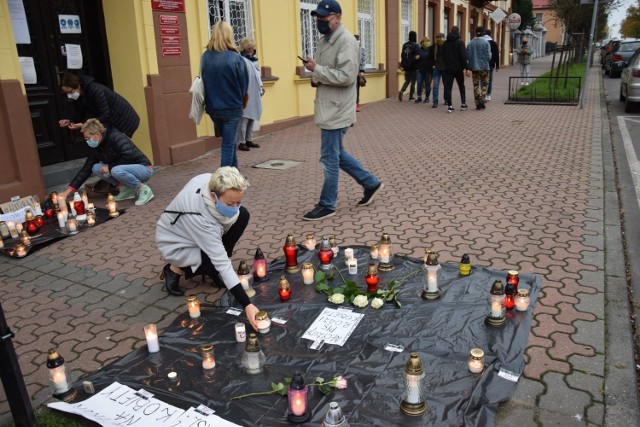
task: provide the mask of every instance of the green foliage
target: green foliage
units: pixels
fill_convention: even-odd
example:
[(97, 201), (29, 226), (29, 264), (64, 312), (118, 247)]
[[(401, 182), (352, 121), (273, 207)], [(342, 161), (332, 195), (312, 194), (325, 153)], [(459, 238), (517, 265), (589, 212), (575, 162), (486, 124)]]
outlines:
[(521, 24), (519, 28), (520, 31), (524, 31), (528, 26), (533, 28), (535, 23), (535, 17), (533, 13), (533, 5), (531, 0), (514, 0), (512, 4), (513, 12), (519, 14), (521, 18)]
[(290, 378), (285, 378), (284, 381), (288, 384), (286, 385), (281, 382), (277, 383), (272, 382), (271, 385), (272, 391), (274, 394), (287, 395), (288, 389), (288, 385), (291, 383), (292, 379)]
[(622, 21), (620, 31), (623, 37), (628, 38), (640, 38), (640, 7), (631, 6), (627, 9), (626, 18)]
[[(579, 93), (579, 84), (577, 79), (564, 79), (565, 75), (564, 70), (558, 80), (550, 79), (535, 79), (529, 86), (525, 86), (520, 89), (515, 96), (515, 100), (537, 100), (542, 101), (552, 96), (558, 101), (564, 100), (569, 101), (576, 101)], [(581, 84), (585, 84), (583, 80), (585, 73), (586, 64), (582, 62), (573, 64), (569, 67), (567, 77), (582, 77)], [(547, 72), (540, 77), (551, 77), (551, 72)], [(554, 71), (554, 77), (557, 72)]]

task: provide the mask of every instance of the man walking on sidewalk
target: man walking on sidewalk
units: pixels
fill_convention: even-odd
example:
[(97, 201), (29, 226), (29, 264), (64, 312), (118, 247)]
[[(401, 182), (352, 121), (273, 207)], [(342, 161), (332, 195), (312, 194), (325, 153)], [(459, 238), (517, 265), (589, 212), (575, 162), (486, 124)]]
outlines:
[(458, 26), (453, 26), (443, 46), (443, 57), (445, 69), (444, 80), (444, 98), (445, 102), (448, 106), (448, 112), (452, 113), (454, 110), (452, 103), (452, 95), (453, 81), (456, 80), (460, 92), (461, 102), (461, 111), (467, 110), (464, 77), (464, 70), (468, 68), (467, 57), (464, 42), (461, 40)]
[(401, 62), (401, 67), (404, 71), (405, 75), (405, 81), (398, 94), (399, 101), (402, 102), (404, 92), (410, 84), (409, 101), (414, 100), (414, 96), (417, 74), (417, 62), (419, 58), (419, 46), (417, 42), (417, 33), (414, 31), (409, 31), (409, 40), (402, 45)]
[(491, 48), (489, 42), (483, 38), (484, 32), (484, 28), (480, 26), (476, 28), (476, 37), (470, 41), (467, 47), (467, 54), (470, 68), (472, 72), (474, 92), (474, 97), (476, 106), (476, 110), (481, 110), (485, 109), (485, 105), (487, 93), (487, 88), (489, 81), (489, 64), (491, 57)]
[(310, 221), (320, 220), (334, 215), (340, 169), (344, 170), (364, 188), (364, 197), (358, 202), (358, 206), (369, 205), (384, 186), (378, 178), (363, 168), (359, 161), (346, 151), (343, 146), (343, 138), (347, 131), (356, 121), (355, 100), (359, 61), (357, 41), (341, 22), (341, 7), (336, 0), (322, 0), (311, 14), (315, 17), (318, 30), (324, 36), (319, 40), (316, 59), (308, 55), (306, 66), (312, 73), (312, 80), (316, 86), (315, 111), (315, 122), (321, 129), (321, 155), (320, 160), (324, 173), (324, 181), (319, 201), (315, 208), (305, 214), (302, 219)]

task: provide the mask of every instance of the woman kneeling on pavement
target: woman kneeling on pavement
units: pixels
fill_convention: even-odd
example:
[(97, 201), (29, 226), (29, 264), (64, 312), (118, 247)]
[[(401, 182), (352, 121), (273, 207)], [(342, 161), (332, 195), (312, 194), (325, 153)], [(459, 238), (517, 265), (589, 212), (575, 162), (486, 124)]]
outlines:
[(236, 244), (242, 235), (248, 223), (250, 215), (247, 209), (241, 206), (241, 202), (249, 183), (235, 167), (225, 166), (218, 169), (212, 174), (201, 174), (191, 179), (164, 211), (157, 224), (156, 241), (158, 249), (167, 262), (160, 277), (165, 279), (164, 287), (166, 291), (175, 296), (185, 295), (179, 284), (180, 277), (190, 278), (197, 275), (206, 275), (211, 277), (218, 286), (227, 288), (235, 298), (244, 308), (248, 319), (256, 331), (255, 315), (259, 311), (246, 294), (234, 269), (230, 258)]
[(120, 191), (114, 198), (119, 201), (136, 198), (135, 205), (143, 205), (149, 202), (155, 196), (147, 184), (153, 173), (153, 168), (149, 160), (127, 136), (114, 128), (108, 129), (97, 119), (93, 118), (88, 120), (80, 127), (85, 139), (91, 149), (85, 163), (72, 180), (67, 190), (61, 192), (59, 196), (66, 200), (70, 193), (76, 191), (87, 179), (92, 173), (114, 186), (120, 186)]

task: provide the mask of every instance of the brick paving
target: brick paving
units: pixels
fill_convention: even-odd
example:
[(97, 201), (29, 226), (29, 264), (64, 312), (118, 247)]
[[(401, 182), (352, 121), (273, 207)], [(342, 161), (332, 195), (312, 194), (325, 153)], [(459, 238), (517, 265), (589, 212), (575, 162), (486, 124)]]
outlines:
[[(355, 208), (363, 190), (343, 173), (335, 217), (315, 223), (302, 221), (301, 215), (316, 205), (323, 176), (319, 161), (320, 132), (311, 122), (260, 137), (261, 148), (239, 153), (240, 168), (252, 183), (243, 202), (252, 214), (250, 224), (234, 253), (234, 262), (251, 259), (258, 245), (270, 260), (282, 255), (282, 245), (288, 232), (300, 239), (308, 232), (336, 235), (341, 246), (377, 241), (383, 229), (392, 236), (396, 253), (420, 257), (427, 246), (439, 251), (441, 261), (458, 261), (462, 253), (469, 253), (473, 264), (505, 270), (515, 269), (543, 277), (543, 291), (537, 304), (526, 357), (527, 364), (514, 398), (499, 408), (497, 426), (507, 426), (516, 421), (521, 425), (604, 425), (605, 360), (604, 181), (600, 125), (602, 113), (599, 70), (593, 67), (585, 107), (506, 105), (508, 77), (518, 75), (516, 66), (495, 73), (493, 100), (484, 111), (459, 111), (460, 101), (456, 87), (453, 96), (456, 112), (449, 115), (443, 105), (433, 110), (430, 104), (400, 103), (394, 98), (362, 106), (357, 125), (348, 131), (345, 146), (386, 184), (380, 198), (366, 208)], [(153, 321), (162, 331), (184, 307), (184, 299), (167, 296), (158, 277), (164, 263), (154, 244), (155, 222), (165, 206), (192, 176), (213, 170), (219, 163), (219, 150), (193, 161), (157, 170), (150, 184), (157, 198), (143, 208), (124, 201), (127, 213), (101, 226), (52, 245), (22, 260), (0, 259), (0, 284), (4, 291), (2, 300), (7, 319), (16, 334), (14, 341), (27, 387), (35, 406), (49, 398), (45, 365), (47, 349), (55, 345), (66, 359), (75, 379), (144, 345), (142, 326)], [(270, 158), (295, 160), (303, 163), (285, 171), (251, 168)], [(189, 291), (212, 303), (221, 295), (198, 279), (188, 284)], [(550, 57), (534, 60), (532, 75), (539, 75), (550, 66)], [(0, 389), (0, 424), (10, 418), (4, 391)], [(466, 79), (468, 104), (473, 105), (471, 79)]]

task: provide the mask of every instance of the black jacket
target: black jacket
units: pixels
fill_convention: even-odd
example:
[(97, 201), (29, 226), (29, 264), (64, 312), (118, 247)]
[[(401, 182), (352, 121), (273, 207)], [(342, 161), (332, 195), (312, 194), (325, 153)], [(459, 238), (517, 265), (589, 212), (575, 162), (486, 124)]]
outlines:
[(92, 173), (92, 169), (93, 165), (100, 162), (108, 165), (110, 170), (115, 166), (129, 164), (140, 164), (146, 166), (150, 166), (151, 162), (133, 143), (126, 135), (114, 129), (111, 129), (106, 131), (101, 142), (98, 147), (92, 149), (83, 166), (74, 177), (69, 186), (77, 190)]
[(114, 127), (121, 132), (130, 137), (131, 137), (139, 125), (140, 119), (136, 112), (126, 99), (105, 86), (97, 82), (91, 76), (82, 76), (81, 81), (82, 93), (78, 100), (74, 102), (76, 109), (76, 114), (73, 121), (79, 122), (83, 122), (90, 118), (96, 118), (108, 128)]
[(469, 69), (467, 56), (464, 42), (460, 38), (459, 33), (450, 32), (447, 36), (447, 38), (443, 46), (442, 45), (443, 50), (442, 54), (443, 56), (445, 71), (451, 73), (455, 73), (463, 71), (465, 69)]
[(414, 57), (419, 54), (420, 47), (418, 43), (411, 40), (403, 44), (402, 48), (403, 56), (407, 59), (401, 59), (401, 67), (406, 71), (417, 70), (417, 62)]
[(491, 48), (491, 52), (490, 67), (493, 68), (500, 69), (500, 62), (499, 49), (497, 44), (494, 40), (490, 39), (492, 40), (488, 40)]
[(417, 69), (422, 73), (431, 73), (434, 65), (434, 61), (431, 46), (424, 48), (420, 45), (419, 52), (420, 58), (417, 64)]
[(443, 49), (443, 45), (437, 45), (437, 43), (433, 43), (429, 48), (429, 53), (432, 58), (434, 62), (434, 66), (440, 71), (444, 71), (444, 62), (442, 53)]

